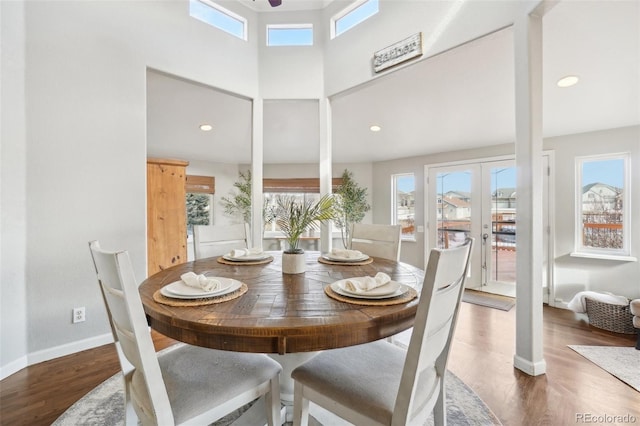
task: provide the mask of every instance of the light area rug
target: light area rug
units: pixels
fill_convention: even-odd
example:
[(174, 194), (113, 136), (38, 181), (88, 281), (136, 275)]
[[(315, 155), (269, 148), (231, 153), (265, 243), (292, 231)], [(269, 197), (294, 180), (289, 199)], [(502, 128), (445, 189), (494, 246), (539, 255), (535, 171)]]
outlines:
[(631, 347), (595, 346), (567, 345), (572, 349), (587, 359), (625, 383), (640, 393), (640, 350)]
[[(124, 395), (122, 374), (116, 374), (95, 388), (73, 405), (54, 422), (52, 426), (75, 426), (79, 425), (88, 426), (92, 425), (101, 426), (117, 426), (124, 425)], [(448, 424), (459, 426), (478, 426), (501, 425), (498, 419), (477, 395), (477, 394), (450, 371), (447, 376), (447, 420)], [(241, 422), (234, 422), (241, 412), (236, 412), (214, 423), (215, 426), (227, 426), (231, 424), (241, 426)], [(334, 426), (341, 423), (339, 418), (334, 420), (324, 420), (324, 426)], [(433, 425), (432, 416), (424, 425)]]
[(508, 311), (515, 306), (515, 299), (509, 297), (491, 294), (473, 290), (466, 289), (463, 294), (462, 301), (468, 303), (488, 307), (505, 311)]

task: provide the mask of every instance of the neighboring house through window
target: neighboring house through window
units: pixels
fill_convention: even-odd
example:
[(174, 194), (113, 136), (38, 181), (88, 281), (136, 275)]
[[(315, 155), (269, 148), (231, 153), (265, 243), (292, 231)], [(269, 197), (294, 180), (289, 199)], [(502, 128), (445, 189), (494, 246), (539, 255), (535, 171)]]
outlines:
[(576, 209), (575, 252), (571, 255), (578, 256), (606, 257), (615, 256), (630, 257), (630, 238), (631, 234), (630, 223), (630, 195), (629, 154), (615, 154), (606, 156), (588, 157), (581, 157), (576, 159)]
[(392, 224), (398, 224), (402, 226), (402, 240), (415, 240), (415, 179), (414, 174), (396, 174), (392, 175), (393, 195), (392, 193), (393, 200), (392, 201), (393, 211)]

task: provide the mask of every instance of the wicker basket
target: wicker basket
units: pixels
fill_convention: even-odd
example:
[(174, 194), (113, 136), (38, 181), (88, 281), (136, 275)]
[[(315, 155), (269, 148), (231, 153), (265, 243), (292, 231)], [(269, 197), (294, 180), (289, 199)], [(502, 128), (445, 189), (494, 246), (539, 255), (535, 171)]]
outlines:
[(586, 298), (586, 307), (589, 323), (595, 327), (609, 331), (618, 333), (631, 334), (635, 334), (636, 332), (633, 326), (633, 315), (631, 314), (629, 305), (616, 305), (603, 302), (588, 298)]

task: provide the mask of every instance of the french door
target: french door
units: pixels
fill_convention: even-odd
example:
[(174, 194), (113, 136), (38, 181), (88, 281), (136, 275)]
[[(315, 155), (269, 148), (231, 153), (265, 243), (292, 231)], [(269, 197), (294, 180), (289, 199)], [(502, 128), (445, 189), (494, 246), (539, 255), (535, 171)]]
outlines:
[[(517, 216), (516, 177), (515, 161), (512, 159), (447, 165), (428, 168), (428, 196), (427, 211), (429, 227), (429, 247), (447, 248), (461, 244), (467, 236), (474, 237), (476, 241), (472, 255), (470, 274), (467, 280), (467, 288), (515, 297), (516, 267), (516, 220)], [(547, 281), (547, 274), (543, 274), (544, 278), (543, 286)], [(547, 184), (547, 176), (545, 172), (545, 188)], [(547, 199), (547, 190), (542, 198)], [(547, 162), (545, 157), (545, 171)]]

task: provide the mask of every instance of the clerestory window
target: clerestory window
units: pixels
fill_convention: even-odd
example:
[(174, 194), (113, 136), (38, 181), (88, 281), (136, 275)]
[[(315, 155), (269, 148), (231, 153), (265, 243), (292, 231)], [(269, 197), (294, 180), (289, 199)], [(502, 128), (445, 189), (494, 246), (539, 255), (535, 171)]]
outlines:
[(275, 24), (273, 25), (267, 25), (267, 46), (313, 46), (313, 24)]
[(190, 16), (246, 41), (248, 38), (247, 19), (209, 0), (190, 0)]
[(348, 7), (333, 17), (331, 19), (331, 37), (332, 39), (361, 23), (377, 13), (379, 10), (378, 0), (358, 0)]

